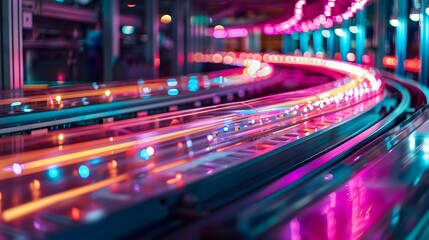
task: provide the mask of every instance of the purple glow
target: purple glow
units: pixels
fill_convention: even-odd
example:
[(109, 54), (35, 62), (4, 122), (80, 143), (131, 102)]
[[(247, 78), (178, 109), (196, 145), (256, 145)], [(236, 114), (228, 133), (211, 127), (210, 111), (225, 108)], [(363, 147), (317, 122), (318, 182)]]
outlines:
[(211, 135), (207, 135), (207, 139), (209, 142), (213, 141), (214, 137)]
[(214, 29), (212, 33), (213, 37), (218, 38), (235, 38), (246, 37), (248, 34), (248, 30), (245, 28), (232, 28), (228, 29)]
[(12, 170), (14, 173), (14, 174), (18, 175), (22, 173), (22, 168), (20, 164), (16, 163), (15, 162), (12, 166)]

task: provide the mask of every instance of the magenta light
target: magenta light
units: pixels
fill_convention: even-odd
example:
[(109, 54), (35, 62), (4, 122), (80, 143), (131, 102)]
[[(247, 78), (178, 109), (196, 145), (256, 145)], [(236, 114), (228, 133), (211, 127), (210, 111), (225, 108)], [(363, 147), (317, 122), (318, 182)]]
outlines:
[[(265, 24), (262, 28), (263, 32), (268, 35), (281, 34), (291, 34), (294, 32), (305, 32), (317, 30), (321, 27), (326, 28), (332, 28), (334, 23), (334, 22), (340, 24), (345, 20), (352, 18), (357, 11), (363, 9), (366, 4), (367, 4), (368, 0), (352, 0), (346, 12), (339, 13), (338, 15), (332, 16), (333, 8), (336, 7), (336, 0), (328, 0), (325, 5), (320, 15), (311, 20), (302, 21), (304, 14), (304, 8), (306, 4), (306, 0), (299, 0), (295, 3), (294, 10), (294, 15), (285, 21), (275, 24)], [(215, 38), (228, 38), (247, 37), (249, 26), (245, 27), (237, 28), (232, 28), (221, 30), (212, 30), (211, 33)]]
[(213, 37), (218, 38), (235, 38), (244, 37), (248, 36), (248, 30), (245, 28), (231, 28), (227, 29), (217, 29), (212, 32)]

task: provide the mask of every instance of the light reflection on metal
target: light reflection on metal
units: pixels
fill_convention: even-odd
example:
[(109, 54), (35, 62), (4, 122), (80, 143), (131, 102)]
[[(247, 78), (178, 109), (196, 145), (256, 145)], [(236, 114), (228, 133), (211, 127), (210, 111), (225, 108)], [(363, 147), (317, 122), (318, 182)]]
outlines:
[(293, 219), (292, 219), (290, 223), (291, 235), (291, 240), (301, 240), (300, 225), (299, 220), (295, 218)]

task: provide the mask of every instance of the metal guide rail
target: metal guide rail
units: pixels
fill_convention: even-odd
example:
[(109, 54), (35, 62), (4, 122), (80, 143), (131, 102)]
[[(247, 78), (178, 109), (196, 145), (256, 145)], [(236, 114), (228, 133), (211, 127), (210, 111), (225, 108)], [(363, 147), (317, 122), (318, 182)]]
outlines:
[[(271, 66), (267, 65), (261, 66), (257, 69), (241, 62), (234, 62), (234, 64), (243, 67), (203, 74), (199, 74), (174, 78), (160, 79), (132, 82), (105, 84), (97, 84), (78, 86), (70, 89), (66, 88), (52, 89), (17, 98), (11, 98), (6, 92), (0, 101), (0, 134), (4, 137), (15, 135), (43, 134), (48, 131), (74, 127), (98, 124), (166, 112), (228, 102), (235, 100), (258, 96), (264, 90), (282, 82), (282, 74), (274, 74)], [(252, 68), (253, 74), (242, 74), (245, 69)]]
[[(427, 108), (420, 109), (428, 102), (428, 90), (424, 87), (384, 74), (401, 93), (403, 101), (388, 116), (367, 130), (329, 152), (317, 158), (310, 163), (286, 174), (277, 181), (245, 199), (226, 207), (204, 220), (168, 236), (172, 237), (184, 237), (188, 239), (221, 239), (226, 237), (280, 239), (288, 238), (327, 239), (334, 237), (375, 239), (382, 238), (405, 239), (424, 239), (425, 233), (423, 225), (428, 222), (426, 216), (428, 206), (424, 200), (428, 197), (424, 192), (427, 185), (427, 171), (421, 165), (425, 158), (425, 147)], [(410, 109), (415, 109), (416, 113), (407, 119), (410, 114)], [(393, 130), (382, 133), (394, 126)]]

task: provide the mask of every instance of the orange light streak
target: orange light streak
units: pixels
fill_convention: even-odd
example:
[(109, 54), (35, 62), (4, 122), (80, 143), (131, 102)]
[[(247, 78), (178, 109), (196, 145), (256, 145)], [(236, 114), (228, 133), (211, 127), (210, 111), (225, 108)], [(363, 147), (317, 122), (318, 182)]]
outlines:
[(3, 220), (8, 222), (14, 220), (23, 216), (37, 211), (57, 203), (81, 196), (110, 185), (116, 183), (126, 180), (129, 176), (125, 174), (114, 178), (105, 180), (92, 184), (84, 186), (69, 190), (49, 196), (40, 199), (32, 202), (25, 203), (15, 207), (5, 210), (2, 215)]

